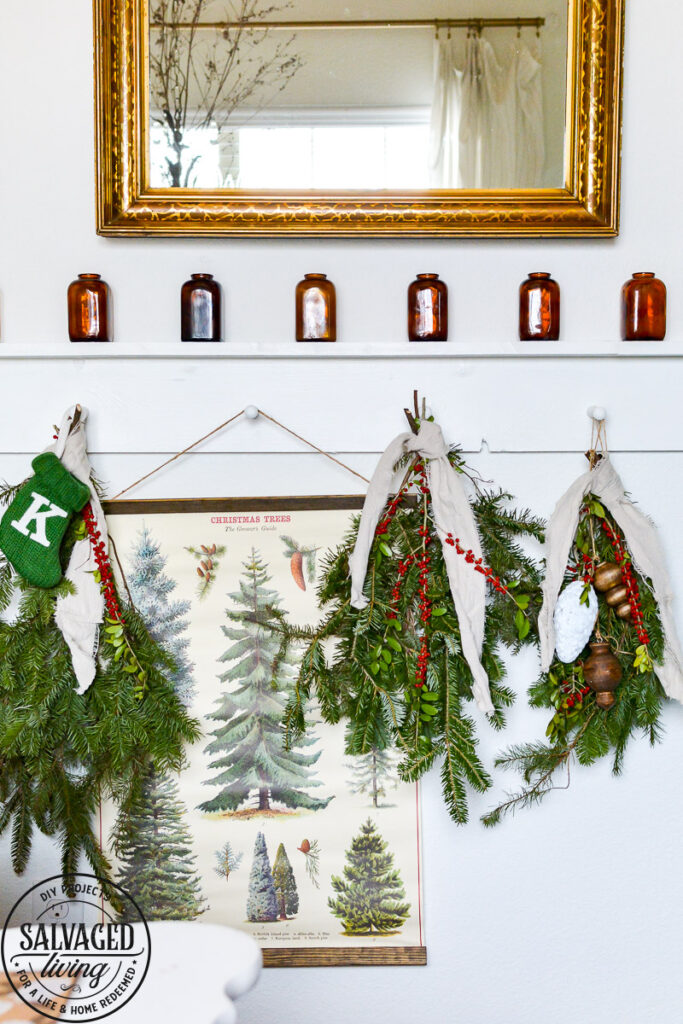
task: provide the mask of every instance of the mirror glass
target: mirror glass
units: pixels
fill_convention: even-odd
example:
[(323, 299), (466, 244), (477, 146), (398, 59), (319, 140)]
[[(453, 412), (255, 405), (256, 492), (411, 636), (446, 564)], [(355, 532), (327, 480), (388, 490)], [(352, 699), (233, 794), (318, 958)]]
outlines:
[(568, 26), (568, 0), (324, 0), (231, 0), (155, 0), (149, 5), (148, 58), (149, 183), (154, 188), (338, 191), (562, 188), (565, 180)]

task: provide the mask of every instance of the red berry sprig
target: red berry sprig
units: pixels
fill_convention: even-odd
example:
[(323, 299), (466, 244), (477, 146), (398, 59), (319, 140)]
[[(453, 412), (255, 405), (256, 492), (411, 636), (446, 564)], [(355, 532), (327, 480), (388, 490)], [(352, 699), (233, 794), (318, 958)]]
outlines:
[(592, 558), (586, 554), (582, 554), (583, 568), (583, 573), (582, 578), (584, 583), (587, 584), (592, 583), (594, 578), (595, 564)]
[[(426, 682), (430, 655), (427, 631), (432, 614), (432, 603), (429, 597), (429, 569), (431, 558), (428, 553), (428, 548), (433, 539), (425, 522), (418, 532), (422, 540), (422, 554), (418, 564), (419, 571), (418, 580), (418, 592), (420, 619), (423, 625), (421, 644), (415, 676), (415, 686), (419, 689), (423, 688)], [(428, 498), (430, 492), (427, 480), (427, 474), (424, 462), (420, 460), (415, 465), (415, 478), (420, 492)]]
[(424, 630), (421, 641), (421, 648), (418, 657), (418, 666), (416, 672), (416, 687), (421, 688), (425, 685), (430, 654), (426, 629), (432, 616), (432, 603), (429, 597), (429, 566), (431, 559), (425, 550), (418, 564), (420, 570), (418, 591), (420, 615), (420, 619), (423, 624)]
[(582, 689), (577, 691), (572, 689), (570, 685), (564, 684), (561, 688), (562, 692), (570, 695), (566, 697), (565, 706), (568, 708), (572, 708), (577, 704), (581, 705), (583, 702), (584, 696), (590, 692), (590, 687), (586, 685)]
[(511, 596), (508, 588), (494, 572), (492, 568), (484, 565), (481, 557), (477, 558), (473, 552), (469, 549), (465, 549), (461, 546), (459, 538), (453, 538), (452, 533), (448, 532), (445, 538), (445, 543), (454, 547), (456, 551), (459, 555), (463, 555), (467, 563), (473, 565), (474, 570), (485, 576), (488, 581), (497, 592)]
[(614, 551), (614, 556), (621, 569), (623, 582), (628, 592), (628, 601), (631, 608), (631, 619), (641, 644), (647, 645), (650, 643), (650, 638), (645, 628), (638, 585), (634, 577), (630, 558), (621, 540), (607, 522), (603, 519), (602, 528), (610, 541)]
[(405, 560), (400, 560), (398, 564), (397, 577), (396, 581), (392, 590), (391, 599), (392, 608), (387, 614), (387, 618), (396, 619), (397, 615), (396, 609), (399, 603), (401, 596), (401, 589), (405, 575), (415, 560), (415, 556), (411, 554), (407, 556)]
[(384, 516), (377, 526), (375, 532), (375, 536), (381, 536), (386, 534), (408, 489), (407, 483), (390, 501), (387, 506), (386, 512)]
[(140, 663), (125, 628), (125, 622), (118, 602), (113, 573), (106, 546), (97, 527), (97, 522), (90, 503), (81, 512), (98, 568), (101, 588), (111, 624), (106, 627), (105, 634), (106, 642), (116, 648), (115, 660), (122, 659), (126, 671), (133, 682), (135, 699), (142, 700), (147, 686), (148, 672)]
[(107, 609), (111, 618), (125, 625), (118, 602), (111, 565), (105, 544), (101, 539), (101, 533), (97, 527), (97, 522), (90, 501), (81, 512), (91, 544), (100, 575), (101, 587)]

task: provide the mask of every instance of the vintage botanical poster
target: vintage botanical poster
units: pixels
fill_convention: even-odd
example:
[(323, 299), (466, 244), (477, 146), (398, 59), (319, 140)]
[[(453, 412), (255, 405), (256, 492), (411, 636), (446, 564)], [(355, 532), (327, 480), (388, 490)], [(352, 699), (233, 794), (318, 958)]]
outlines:
[(317, 623), (316, 578), (326, 551), (340, 543), (361, 500), (353, 498), (292, 498), (109, 503), (108, 522), (133, 602), (144, 617), (153, 636), (175, 659), (174, 685), (181, 700), (202, 723), (203, 739), (188, 751), (188, 768), (178, 777), (149, 776), (127, 832), (119, 836), (116, 880), (139, 904), (148, 919), (195, 919), (226, 924), (250, 932), (264, 948), (266, 963), (424, 962), (420, 875), (419, 787), (399, 781), (394, 753), (376, 750), (355, 759), (344, 754), (344, 725), (325, 725), (312, 708), (314, 728), (289, 750), (283, 743), (282, 714), (297, 675), (299, 654), (294, 646), (279, 660), (278, 614), (297, 624)]

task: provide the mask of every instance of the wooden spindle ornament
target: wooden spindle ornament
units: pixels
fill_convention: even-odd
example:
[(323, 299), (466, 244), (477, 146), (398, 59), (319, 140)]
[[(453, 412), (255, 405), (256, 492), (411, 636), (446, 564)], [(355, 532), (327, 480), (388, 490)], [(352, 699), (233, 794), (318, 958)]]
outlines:
[(583, 668), (583, 673), (586, 684), (596, 693), (596, 701), (599, 707), (606, 710), (612, 707), (615, 702), (614, 692), (622, 679), (622, 667), (606, 642), (596, 642), (590, 644), (591, 654), (585, 662)]

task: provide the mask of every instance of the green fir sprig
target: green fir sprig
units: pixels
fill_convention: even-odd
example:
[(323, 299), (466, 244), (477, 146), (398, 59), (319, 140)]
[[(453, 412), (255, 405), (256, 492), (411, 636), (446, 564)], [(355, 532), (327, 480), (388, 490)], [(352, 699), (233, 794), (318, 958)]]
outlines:
[(532, 707), (546, 709), (551, 713), (546, 732), (547, 742), (534, 742), (512, 746), (495, 761), (498, 768), (520, 771), (524, 785), (519, 792), (510, 794), (495, 808), (482, 818), (485, 825), (494, 826), (506, 815), (541, 802), (552, 790), (568, 788), (574, 763), (586, 766), (611, 755), (614, 775), (622, 773), (627, 745), (634, 734), (644, 733), (653, 747), (662, 736), (661, 712), (665, 694), (656, 674), (656, 666), (663, 654), (662, 628), (650, 581), (636, 571), (622, 533), (613, 518), (595, 496), (588, 495), (581, 511), (578, 527), (565, 574), (564, 585), (582, 578), (586, 588), (591, 586), (596, 567), (603, 562), (622, 564), (623, 579), (633, 579), (631, 619), (622, 620), (600, 594), (595, 636), (609, 643), (621, 666), (622, 679), (615, 693), (615, 703), (611, 709), (599, 708), (595, 695), (584, 679), (583, 665), (588, 653), (587, 647), (572, 664), (563, 664), (556, 656), (550, 668), (529, 690), (529, 702)]
[[(110, 864), (101, 847), (96, 818), (101, 800), (113, 799), (123, 819), (128, 814), (151, 767), (160, 772), (180, 770), (184, 762), (184, 744), (197, 740), (201, 731), (176, 696), (169, 680), (174, 661), (153, 641), (136, 610), (118, 597), (126, 625), (126, 636), (145, 679), (144, 699), (139, 700), (139, 681), (111, 642), (100, 647), (95, 683), (82, 695), (77, 692), (69, 649), (54, 619), (56, 599), (74, 590), (66, 579), (53, 589), (34, 588), (18, 577), (4, 557), (0, 559), (0, 835), (10, 830), (12, 867), (20, 875), (28, 864), (35, 830), (58, 839), (64, 876), (73, 875), (83, 854), (97, 876), (110, 878)], [(66, 567), (75, 537), (83, 531), (78, 517), (70, 527), (61, 549), (62, 564)], [(0, 496), (1, 503), (12, 497), (11, 491)]]
[[(357, 757), (395, 745), (402, 757), (399, 772), (404, 781), (415, 781), (440, 760), (444, 797), (453, 820), (464, 824), (468, 817), (467, 788), (483, 793), (492, 782), (478, 754), (475, 723), (469, 712), (474, 680), (461, 648), (460, 633), (441, 548), (437, 538), (424, 466), (418, 456), (408, 461), (405, 480), (397, 496), (390, 501), (372, 545), (364, 591), (369, 604), (361, 611), (350, 606), (349, 558), (355, 544), (359, 520), (355, 520), (342, 544), (324, 558), (317, 595), (325, 615), (315, 628), (292, 627), (281, 619), (284, 652), (292, 642), (304, 643), (301, 666), (285, 715), (286, 738), (291, 746), (306, 730), (309, 701), (315, 695), (324, 721), (332, 723), (347, 719), (346, 753)], [(495, 729), (504, 726), (504, 709), (514, 700), (506, 684), (501, 648), (515, 650), (534, 641), (539, 604), (540, 571), (520, 543), (528, 538), (543, 539), (543, 524), (528, 511), (516, 512), (509, 508), (510, 495), (502, 492), (480, 493), (472, 503), (484, 554), (482, 565), (453, 538), (452, 543), (473, 569), (486, 575), (488, 592), (482, 663), (488, 675), (495, 710), (490, 720)], [(457, 449), (448, 456), (457, 472), (467, 471)]]

